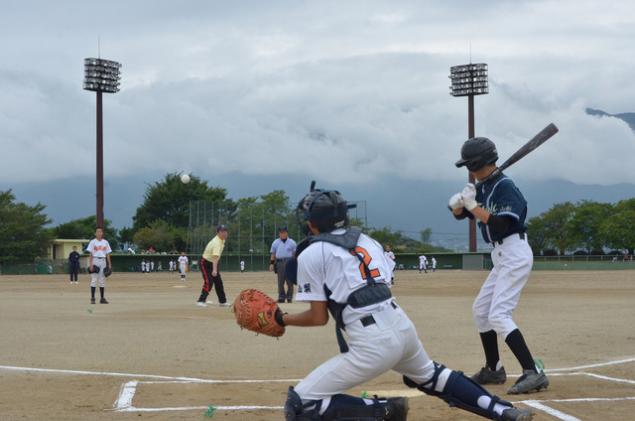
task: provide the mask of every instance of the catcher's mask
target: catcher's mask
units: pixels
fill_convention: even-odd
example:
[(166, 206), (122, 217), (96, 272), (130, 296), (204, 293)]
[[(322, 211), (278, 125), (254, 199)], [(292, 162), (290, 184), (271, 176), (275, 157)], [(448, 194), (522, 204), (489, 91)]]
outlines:
[(483, 137), (477, 137), (466, 140), (461, 149), (461, 159), (455, 163), (456, 167), (466, 166), (470, 172), (476, 171), (489, 164), (495, 163), (498, 159), (498, 154), (495, 144), (490, 139)]
[(348, 226), (348, 208), (347, 203), (342, 196), (339, 191), (315, 189), (315, 182), (312, 181), (310, 191), (299, 203), (296, 210), (296, 216), (303, 232), (308, 236), (309, 230), (307, 222), (311, 222), (320, 232), (329, 232), (335, 229), (342, 228)]

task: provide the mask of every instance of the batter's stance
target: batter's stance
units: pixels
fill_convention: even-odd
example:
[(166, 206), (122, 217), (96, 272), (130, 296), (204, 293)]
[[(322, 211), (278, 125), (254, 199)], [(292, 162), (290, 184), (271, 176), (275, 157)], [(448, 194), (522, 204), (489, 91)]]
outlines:
[[(365, 399), (343, 394), (349, 389), (372, 379), (389, 370), (394, 370), (401, 374), (406, 385), (442, 399), (452, 405), (489, 419), (525, 421), (532, 418), (532, 412), (515, 408), (509, 403), (489, 394), (485, 389), (459, 372), (451, 370), (429, 358), (418, 337), (414, 325), (392, 296), (388, 285), (394, 264), (384, 253), (381, 245), (355, 228), (348, 227), (347, 204), (338, 191), (313, 190), (299, 202), (298, 216), (309, 237), (298, 245), (297, 260), (298, 301), (310, 302), (310, 307), (307, 311), (295, 314), (277, 313), (276, 318), (280, 325), (314, 326), (327, 324), (329, 311), (336, 323), (338, 344), (342, 353), (325, 362), (294, 387), (290, 387), (285, 405), (286, 421), (349, 420), (370, 421), (407, 419), (408, 403), (406, 398)], [(348, 343), (344, 339), (343, 330), (347, 333)]]
[(506, 342), (523, 368), (523, 374), (509, 390), (509, 395), (539, 391), (548, 387), (549, 382), (541, 367), (537, 368), (531, 353), (518, 327), (512, 319), (512, 314), (519, 302), (521, 292), (527, 281), (533, 264), (533, 254), (527, 240), (525, 221), (527, 210), (527, 202), (512, 180), (499, 171), (495, 164), (498, 158), (495, 144), (487, 138), (477, 137), (465, 142), (461, 150), (461, 159), (455, 163), (457, 167), (466, 166), (479, 182), (478, 188), (469, 182), (461, 193), (457, 193), (450, 199), (449, 206), (457, 219), (476, 218), (484, 240), (494, 246), (491, 255), (494, 266), (482, 287), (473, 305), (473, 316), (480, 334), (487, 364), (471, 378), (481, 384), (503, 384), (506, 380), (506, 372), (500, 360), (498, 345), (498, 335)]

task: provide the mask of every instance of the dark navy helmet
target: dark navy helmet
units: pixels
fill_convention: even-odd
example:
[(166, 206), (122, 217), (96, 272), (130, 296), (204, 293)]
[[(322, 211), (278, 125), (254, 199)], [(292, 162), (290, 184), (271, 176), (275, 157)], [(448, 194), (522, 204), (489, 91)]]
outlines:
[(308, 235), (308, 229), (307, 222), (309, 221), (321, 232), (329, 232), (335, 229), (348, 226), (348, 207), (347, 203), (339, 191), (315, 189), (315, 182), (312, 182), (310, 191), (305, 197), (301, 199), (296, 210), (296, 215), (300, 224), (303, 229)]
[(495, 163), (498, 159), (498, 155), (496, 145), (490, 139), (483, 137), (477, 137), (466, 140), (461, 149), (461, 159), (454, 164), (458, 167), (466, 166), (469, 171), (476, 171), (489, 164)]

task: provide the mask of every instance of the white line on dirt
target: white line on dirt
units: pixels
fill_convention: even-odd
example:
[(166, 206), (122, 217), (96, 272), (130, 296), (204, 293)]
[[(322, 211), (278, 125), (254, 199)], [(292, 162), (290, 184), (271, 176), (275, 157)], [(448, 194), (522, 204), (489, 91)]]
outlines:
[(565, 368), (547, 369), (544, 371), (547, 373), (561, 372), (574, 371), (578, 371), (591, 368), (595, 368), (616, 365), (624, 364), (628, 363), (635, 362), (635, 357), (632, 357), (624, 359), (616, 360), (600, 363)]
[(606, 380), (621, 383), (631, 384), (635, 384), (635, 381), (633, 380), (618, 378), (607, 376), (597, 374), (593, 373), (589, 373), (583, 372), (585, 373), (580, 373), (587, 376), (603, 380)]
[(24, 367), (10, 366), (0, 365), (0, 370), (24, 372), (35, 372), (60, 374), (81, 375), (106, 376), (116, 377), (141, 378), (168, 380), (174, 380), (186, 382), (199, 383), (262, 383), (281, 382), (290, 383), (300, 381), (300, 379), (247, 379), (225, 380), (219, 380), (184, 377), (176, 377), (157, 375), (127, 373), (111, 372), (85, 371), (79, 370), (53, 369)]
[[(193, 406), (189, 407), (176, 407), (154, 408), (142, 408), (130, 407), (119, 410), (116, 412), (153, 412), (176, 411), (204, 410), (210, 408), (207, 406)], [(243, 406), (215, 406), (214, 409), (221, 411), (235, 411), (258, 410), (280, 410), (284, 408), (281, 406), (250, 406), (247, 405)]]
[(529, 400), (522, 402), (526, 405), (542, 411), (563, 421), (582, 421), (578, 418), (560, 411), (536, 401)]

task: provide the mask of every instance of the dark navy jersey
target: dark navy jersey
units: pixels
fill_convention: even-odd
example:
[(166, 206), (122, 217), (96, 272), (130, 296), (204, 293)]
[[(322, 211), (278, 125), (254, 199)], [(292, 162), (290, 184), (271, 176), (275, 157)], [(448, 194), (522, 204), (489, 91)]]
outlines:
[(74, 251), (73, 251), (69, 254), (69, 258), (68, 258), (70, 266), (79, 266), (80, 255), (78, 252)]
[(493, 234), (487, 225), (479, 221), (478, 224), (484, 240), (489, 243), (499, 241), (508, 236), (515, 233), (521, 233), (526, 231), (525, 221), (527, 213), (527, 203), (522, 194), (511, 179), (501, 173), (500, 175), (489, 180), (477, 187), (477, 191), (476, 200), (482, 208), (486, 209), (490, 214), (502, 217), (507, 217), (511, 222), (507, 232)]

